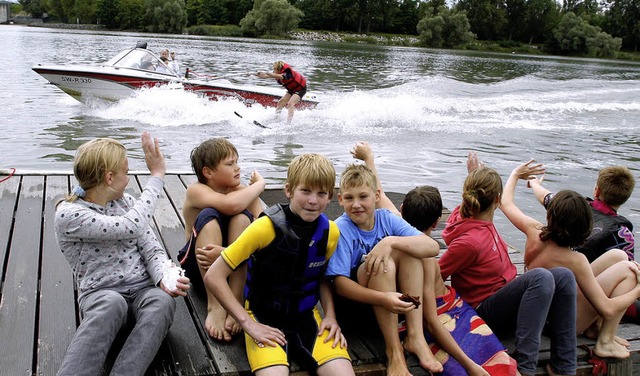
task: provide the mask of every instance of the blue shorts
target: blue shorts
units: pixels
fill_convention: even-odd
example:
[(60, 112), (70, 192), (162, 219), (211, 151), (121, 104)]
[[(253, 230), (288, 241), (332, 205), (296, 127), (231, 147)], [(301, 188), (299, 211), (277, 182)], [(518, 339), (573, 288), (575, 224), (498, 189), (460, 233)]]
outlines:
[[(178, 260), (181, 266), (185, 271), (186, 276), (190, 278), (192, 283), (196, 281), (202, 282), (201, 276), (195, 253), (196, 240), (199, 233), (205, 225), (214, 220), (218, 220), (222, 235), (223, 241), (222, 246), (228, 246), (227, 239), (228, 227), (231, 216), (224, 215), (214, 208), (205, 208), (200, 211), (193, 226), (192, 233), (189, 240), (178, 253)], [(246, 209), (241, 213), (246, 215), (252, 222), (253, 216), (251, 212)]]

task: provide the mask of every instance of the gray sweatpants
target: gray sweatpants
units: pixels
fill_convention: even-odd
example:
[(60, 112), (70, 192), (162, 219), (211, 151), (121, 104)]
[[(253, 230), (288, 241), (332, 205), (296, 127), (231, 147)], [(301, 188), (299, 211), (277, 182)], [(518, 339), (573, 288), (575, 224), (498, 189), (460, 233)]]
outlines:
[(135, 325), (126, 340), (111, 370), (111, 375), (143, 375), (155, 356), (173, 320), (176, 304), (173, 298), (158, 287), (151, 286), (142, 289), (130, 295), (125, 295), (109, 290), (100, 290), (85, 296), (80, 303), (83, 318), (68, 349), (57, 376), (94, 376), (103, 374), (105, 360), (113, 341), (120, 330), (126, 325), (128, 320), (134, 320)]

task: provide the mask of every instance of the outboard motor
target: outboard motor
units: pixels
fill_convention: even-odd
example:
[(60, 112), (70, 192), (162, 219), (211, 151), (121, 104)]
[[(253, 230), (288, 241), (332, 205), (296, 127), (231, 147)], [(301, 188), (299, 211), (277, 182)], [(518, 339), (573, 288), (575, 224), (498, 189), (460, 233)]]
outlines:
[(138, 43), (137, 41), (136, 48), (145, 49), (147, 48), (147, 42), (141, 41), (139, 41)]

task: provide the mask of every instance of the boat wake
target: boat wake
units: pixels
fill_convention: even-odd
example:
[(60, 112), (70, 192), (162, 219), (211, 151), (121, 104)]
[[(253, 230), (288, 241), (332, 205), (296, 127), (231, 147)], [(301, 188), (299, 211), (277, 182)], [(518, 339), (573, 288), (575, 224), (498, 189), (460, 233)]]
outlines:
[(468, 133), (483, 132), (489, 129), (527, 129), (554, 130), (570, 128), (577, 129), (591, 129), (597, 118), (613, 111), (627, 111), (630, 115), (640, 113), (640, 103), (634, 99), (640, 95), (640, 89), (635, 81), (616, 83), (614, 96), (602, 91), (602, 83), (595, 80), (574, 79), (562, 82), (550, 81), (531, 76), (487, 84), (473, 84), (442, 77), (432, 77), (393, 87), (372, 90), (318, 93), (320, 103), (316, 109), (297, 111), (292, 125), (284, 125), (285, 115), (275, 117), (273, 109), (257, 105), (247, 107), (236, 99), (211, 100), (173, 86), (140, 90), (132, 97), (109, 105), (90, 106), (91, 115), (112, 120), (128, 120), (159, 127), (206, 126), (224, 126), (227, 131), (240, 133), (271, 132), (256, 126), (256, 122), (270, 127), (295, 132), (321, 132), (327, 129), (339, 130), (347, 134), (375, 133), (392, 135), (399, 131), (420, 133), (438, 131), (449, 133)]

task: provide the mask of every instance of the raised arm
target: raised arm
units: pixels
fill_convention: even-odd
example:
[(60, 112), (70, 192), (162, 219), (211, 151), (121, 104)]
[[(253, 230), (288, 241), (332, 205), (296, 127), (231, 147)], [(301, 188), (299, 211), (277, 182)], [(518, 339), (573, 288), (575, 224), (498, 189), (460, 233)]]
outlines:
[(540, 222), (524, 214), (516, 205), (514, 199), (516, 185), (519, 179), (528, 180), (535, 175), (540, 175), (544, 173), (544, 168), (542, 164), (535, 164), (533, 159), (516, 167), (511, 173), (505, 185), (501, 200), (500, 209), (510, 221), (515, 226), (524, 233), (528, 234), (541, 226)]
[(350, 151), (354, 158), (364, 161), (366, 166), (373, 171), (376, 178), (376, 183), (380, 193), (380, 200), (378, 204), (378, 208), (384, 208), (399, 216), (401, 215), (398, 209), (388, 197), (385, 193), (376, 167), (373, 152), (368, 142), (364, 141), (359, 141), (354, 146), (352, 150)]
[(539, 177), (541, 178), (533, 177), (528, 180), (527, 184), (533, 191), (534, 195), (539, 203), (544, 205), (544, 198), (552, 192), (542, 186), (542, 183), (544, 179), (544, 176)]

